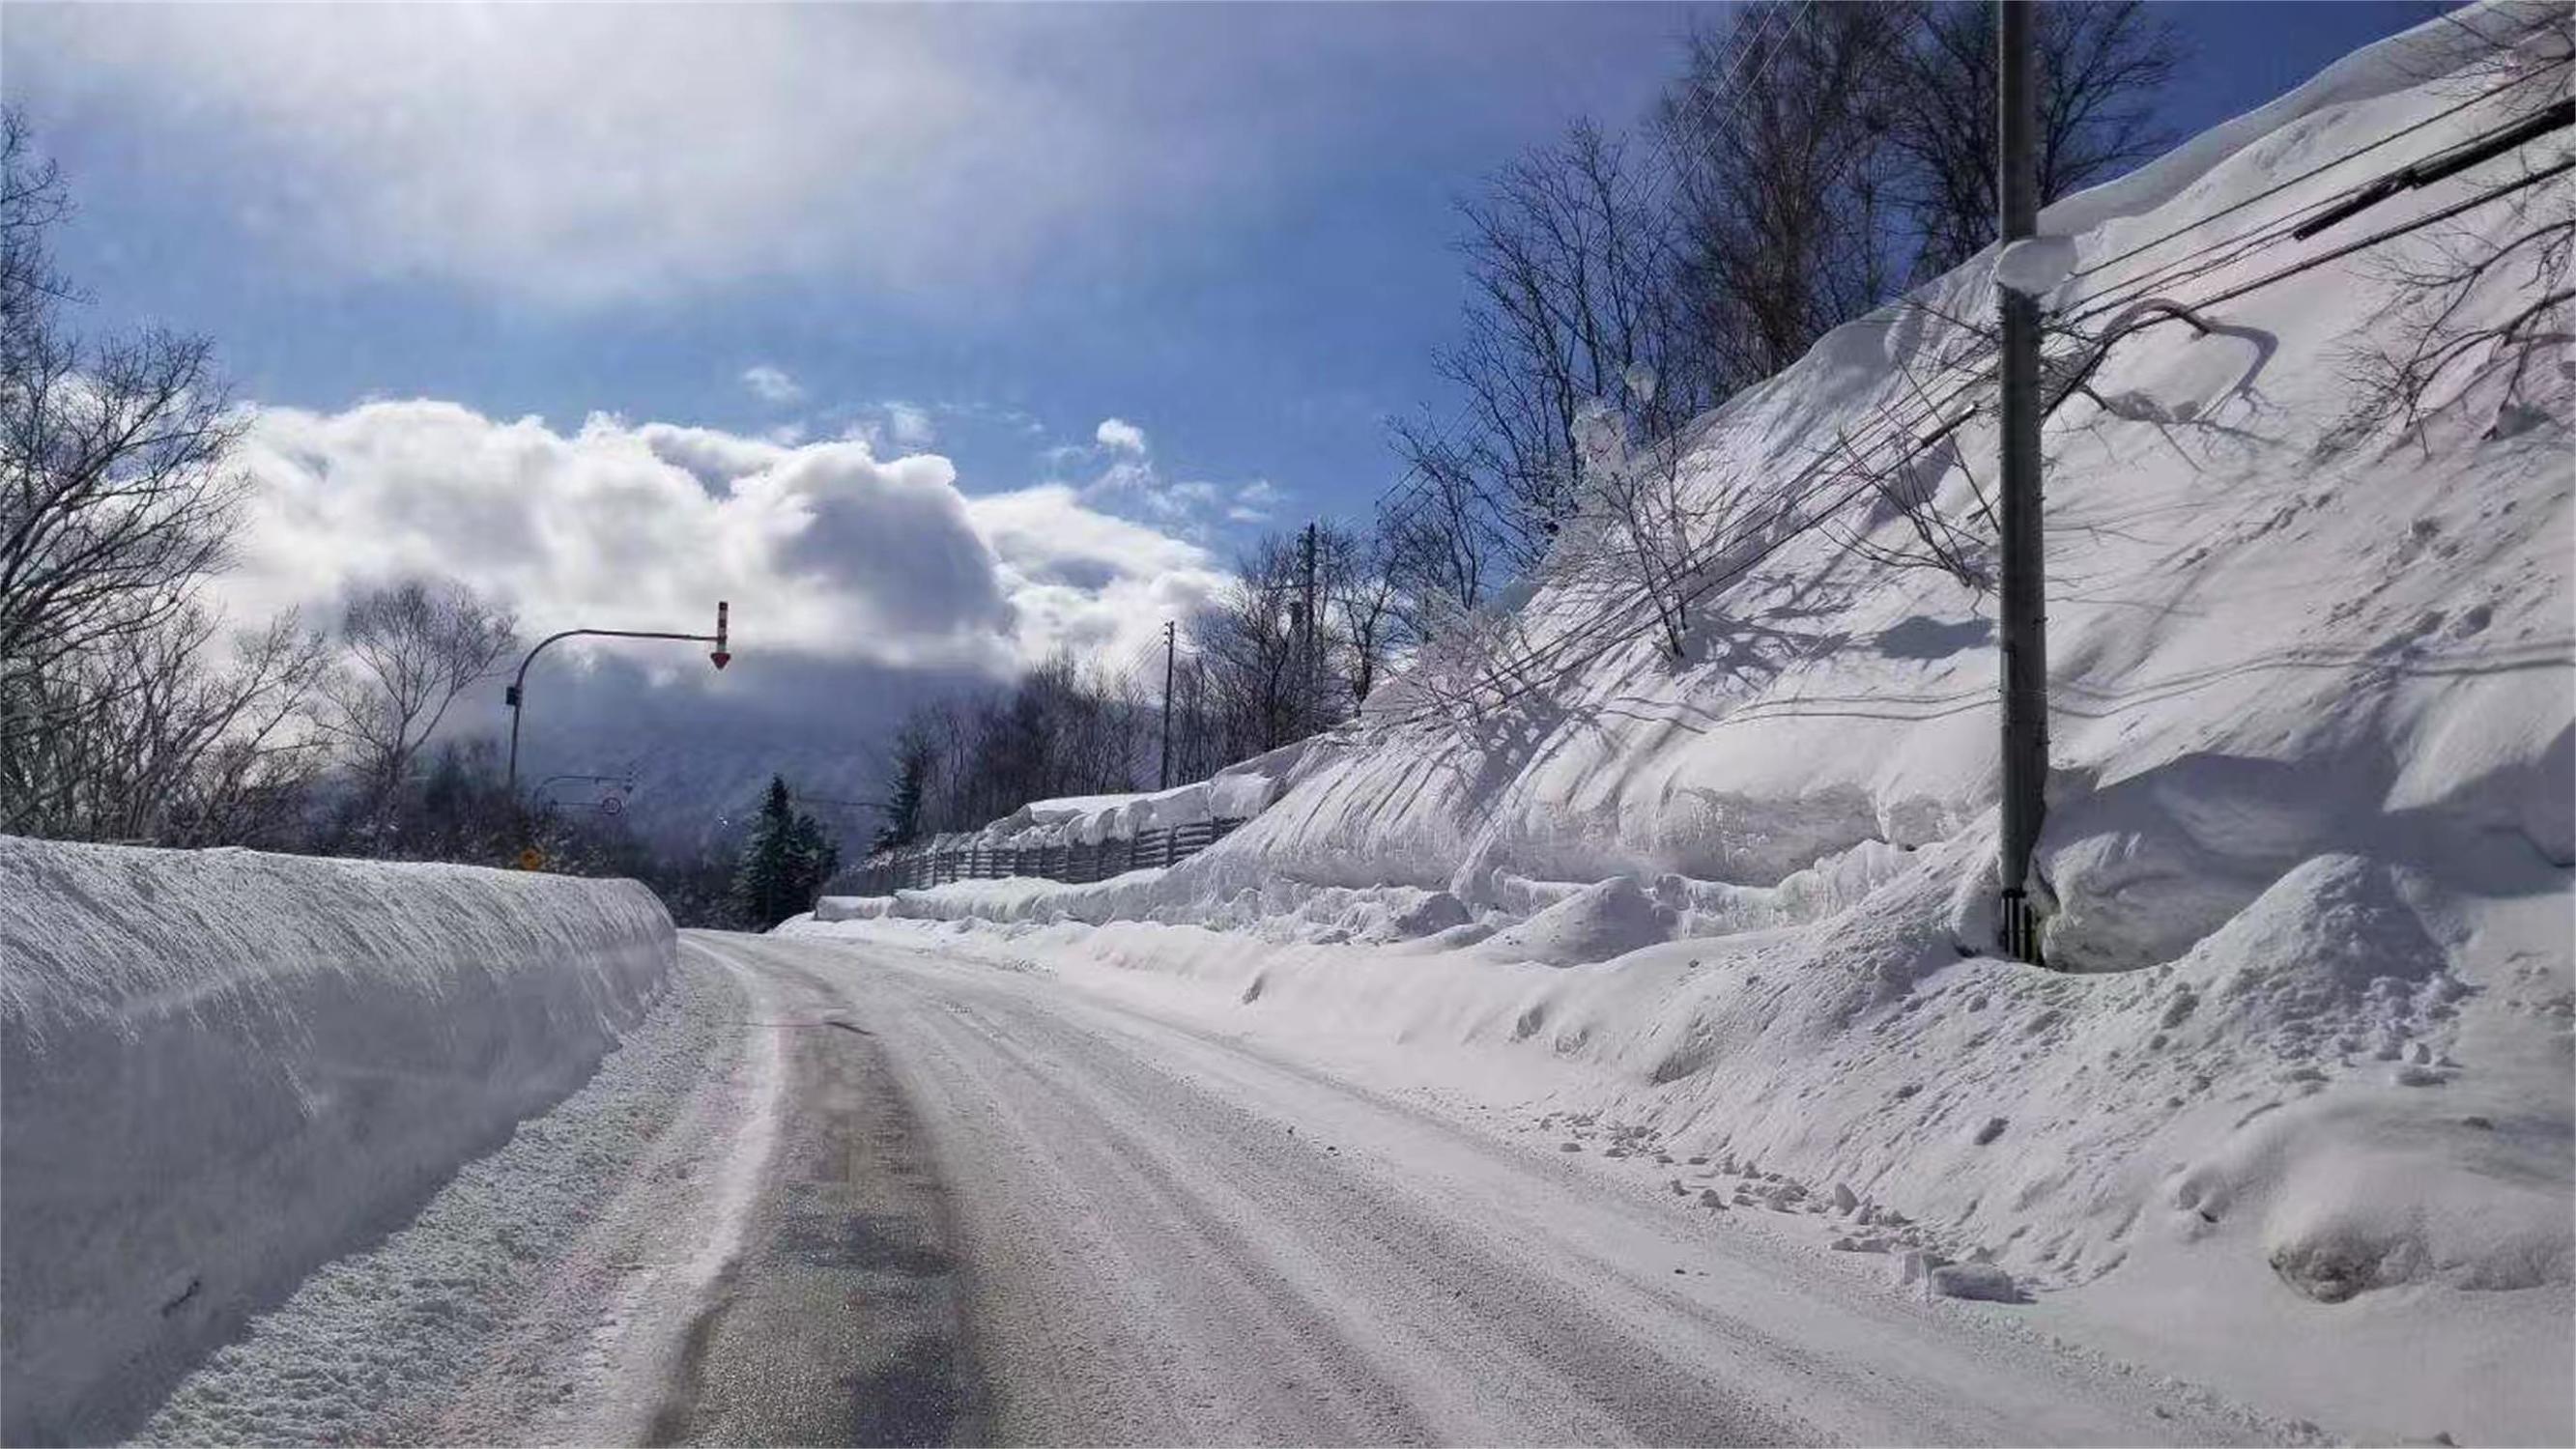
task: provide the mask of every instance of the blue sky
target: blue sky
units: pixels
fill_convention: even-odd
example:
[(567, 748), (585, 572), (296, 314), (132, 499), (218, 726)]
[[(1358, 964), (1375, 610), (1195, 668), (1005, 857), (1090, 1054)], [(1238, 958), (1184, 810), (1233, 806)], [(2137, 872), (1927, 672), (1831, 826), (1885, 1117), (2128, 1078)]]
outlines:
[[(1693, 11), (1678, 5), (1536, 5), (548, 11), (469, 6), (431, 12), (11, 7), (0, 41), (0, 86), (29, 108), (83, 208), (60, 240), (61, 261), (97, 294), (99, 321), (155, 320), (215, 335), (245, 397), (326, 412), (373, 397), (442, 399), (503, 420), (534, 413), (567, 430), (595, 411), (756, 434), (773, 429), (898, 431), (952, 458), (969, 495), (1091, 477), (1126, 454), (1099, 443), (1098, 424), (1114, 416), (1142, 430), (1163, 483), (1204, 480), (1209, 510), (1169, 526), (1223, 544), (1250, 514), (1361, 513), (1389, 475), (1383, 419), (1442, 401), (1429, 354), (1452, 333), (1459, 296), (1450, 206), (1481, 174), (1581, 113), (1631, 120), (1666, 76)], [(2184, 134), (2269, 99), (2347, 50), (2424, 18), (2421, 4), (2202, 4), (2164, 6), (2198, 48), (2197, 62), (2166, 100), (2170, 125)], [(767, 398), (743, 379), (756, 366), (785, 375)], [(1249, 508), (1231, 502), (1258, 480), (1281, 496)]]

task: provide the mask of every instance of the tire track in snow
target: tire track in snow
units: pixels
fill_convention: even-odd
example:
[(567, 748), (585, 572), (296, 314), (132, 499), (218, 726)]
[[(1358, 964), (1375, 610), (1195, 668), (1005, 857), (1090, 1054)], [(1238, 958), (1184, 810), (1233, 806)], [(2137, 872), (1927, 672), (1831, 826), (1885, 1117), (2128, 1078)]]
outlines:
[(673, 1160), (660, 1171), (639, 1175), (621, 1193), (619, 1218), (634, 1236), (623, 1264), (624, 1274), (591, 1324), (582, 1407), (562, 1438), (585, 1443), (636, 1442), (644, 1437), (665, 1385), (680, 1371), (693, 1331), (740, 1253), (763, 1176), (776, 1148), (786, 1084), (778, 988), (762, 973), (749, 971), (683, 933), (682, 956), (729, 973), (741, 986), (746, 1009), (739, 1056), (723, 1079), (708, 1083), (694, 1099), (687, 1117), (670, 1136)]
[(832, 988), (805, 973), (765, 963), (762, 971), (781, 1019), (769, 1036), (782, 1037), (789, 1111), (725, 1266), (690, 1330), (644, 1438), (653, 1443), (939, 1443), (984, 1439), (959, 1302), (962, 1292), (947, 1204), (920, 1145), (920, 1128), (873, 1032), (842, 1014)]

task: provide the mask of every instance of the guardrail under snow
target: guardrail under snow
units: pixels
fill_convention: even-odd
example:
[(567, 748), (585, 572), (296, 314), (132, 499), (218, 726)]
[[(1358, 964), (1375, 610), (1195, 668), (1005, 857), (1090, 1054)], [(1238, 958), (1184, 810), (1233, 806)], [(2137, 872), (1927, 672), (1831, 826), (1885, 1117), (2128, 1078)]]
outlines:
[(1150, 792), (1059, 798), (1032, 802), (976, 831), (945, 834), (901, 849), (878, 852), (825, 886), (827, 896), (871, 897), (967, 880), (1021, 877), (1088, 885), (1138, 869), (1172, 866), (1222, 839), (1277, 800), (1286, 779), (1316, 741), (1305, 740), (1233, 765), (1204, 780)]
[(100, 1442), (130, 1433), (189, 1366), (322, 1263), (401, 1225), (460, 1165), (505, 1143), (521, 1118), (550, 1107), (580, 1085), (664, 985), (677, 949), (669, 917), (642, 885), (452, 867), (75, 845), (0, 837), (0, 1271), (9, 1310), (0, 1320), (0, 1442)]
[(1128, 837), (1016, 847), (981, 843), (917, 847), (871, 856), (849, 879), (852, 893), (871, 896), (889, 894), (898, 888), (925, 888), (960, 880), (1029, 877), (1079, 884), (1105, 880), (1134, 869), (1169, 866), (1199, 853), (1246, 822), (1242, 819), (1208, 819), (1167, 828), (1148, 829)]

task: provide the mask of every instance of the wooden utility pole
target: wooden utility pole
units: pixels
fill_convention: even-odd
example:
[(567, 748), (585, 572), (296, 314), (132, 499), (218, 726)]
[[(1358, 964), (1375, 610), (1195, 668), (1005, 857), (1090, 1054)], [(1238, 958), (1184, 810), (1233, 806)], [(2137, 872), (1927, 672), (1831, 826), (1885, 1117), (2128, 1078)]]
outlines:
[[(2001, 337), (2001, 525), (2002, 783), (2000, 854), (1999, 947), (2023, 961), (2039, 962), (2038, 924), (2025, 889), (2043, 819), (2048, 753), (2041, 460), (2040, 317), (2036, 298), (1999, 285)], [(2036, 0), (1996, 0), (1999, 24), (2000, 245), (2006, 248), (2036, 232), (2035, 89), (2031, 59)]]
[(1162, 723), (1159, 780), (1158, 788), (1168, 788), (1170, 784), (1170, 765), (1172, 734), (1172, 709), (1176, 651), (1176, 627), (1174, 622), (1167, 620), (1164, 626), (1166, 649), (1166, 668), (1162, 697)]

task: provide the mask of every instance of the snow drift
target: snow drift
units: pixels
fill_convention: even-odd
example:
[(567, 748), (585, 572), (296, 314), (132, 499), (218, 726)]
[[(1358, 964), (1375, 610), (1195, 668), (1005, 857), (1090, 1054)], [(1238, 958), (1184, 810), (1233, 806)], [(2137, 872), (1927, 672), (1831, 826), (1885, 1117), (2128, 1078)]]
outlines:
[[(2405, 354), (2425, 311), (2401, 270), (2494, 247), (2571, 205), (2568, 175), (2372, 251), (2325, 260), (2337, 246), (2539, 171), (2569, 152), (2564, 130), (2300, 243), (2271, 226), (2567, 95), (2564, 18), (2498, 52), (2535, 6), (2486, 5), (2359, 51), (2292, 93), (2042, 217), (2048, 263), (2012, 269), (2060, 317), (2146, 295), (2198, 304), (2307, 258), (2319, 265), (2117, 343), (2046, 429), (2053, 780), (2036, 866), (2052, 973), (1992, 958), (1998, 719), (1992, 600), (1931, 569), (1888, 569), (1848, 539), (1902, 548), (1907, 524), (1882, 510), (1795, 531), (1693, 609), (1690, 658), (1672, 665), (1641, 630), (1609, 628), (1598, 583), (1547, 579), (1487, 636), (1521, 641), (1506, 687), (1477, 694), (1434, 648), (1353, 726), (1312, 742), (1264, 813), (1192, 861), (1090, 887), (984, 881), (848, 904), (800, 930), (918, 935), (927, 919), (1000, 921), (939, 939), (1114, 984), (1098, 967), (1184, 979), (1244, 1029), (1533, 1055), (1578, 1072), (1554, 1103), (1654, 1127), (1675, 1150), (1859, 1191), (1939, 1247), (2133, 1326), (2174, 1360), (2327, 1406), (2371, 1433), (2566, 1438), (2576, 1197), (2569, 1027), (2576, 1016), (2576, 636), (2569, 631), (2576, 361), (2563, 334), (2406, 426), (2355, 421), (2371, 358)], [(1694, 424), (1683, 476), (1704, 510), (1769, 508), (1833, 441), (1908, 421), (1996, 304), (1993, 254), (1823, 339), (1804, 360)], [(1948, 517), (1973, 519), (1995, 476), (1995, 429), (1981, 412), (1924, 459), (1921, 483)], [(2518, 265), (2462, 300), (2455, 322), (2494, 327), (2565, 283)]]
[(74, 845), (0, 837), (0, 1271), (9, 1308), (0, 1328), (0, 1440), (94, 1442), (128, 1433), (192, 1361), (291, 1290), (310, 1269), (398, 1226), (463, 1163), (501, 1146), (517, 1122), (573, 1092), (663, 987), (677, 948), (668, 916), (642, 885), (452, 867)]

